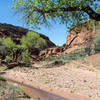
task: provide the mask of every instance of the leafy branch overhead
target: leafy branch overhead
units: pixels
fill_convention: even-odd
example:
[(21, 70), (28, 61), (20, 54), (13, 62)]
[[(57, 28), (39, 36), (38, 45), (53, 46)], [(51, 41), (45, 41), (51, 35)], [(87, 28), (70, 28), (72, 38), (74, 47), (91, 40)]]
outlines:
[(100, 13), (96, 12), (96, 9), (100, 8), (99, 4), (100, 0), (13, 0), (13, 4), (12, 8), (15, 8), (17, 11), (18, 12), (22, 13), (26, 23), (32, 25), (37, 26), (42, 24), (47, 23), (47, 22), (52, 20), (56, 22), (56, 21), (60, 23), (66, 23), (71, 22), (76, 24), (81, 21), (88, 19), (88, 18), (93, 19), (97, 21), (100, 21)]

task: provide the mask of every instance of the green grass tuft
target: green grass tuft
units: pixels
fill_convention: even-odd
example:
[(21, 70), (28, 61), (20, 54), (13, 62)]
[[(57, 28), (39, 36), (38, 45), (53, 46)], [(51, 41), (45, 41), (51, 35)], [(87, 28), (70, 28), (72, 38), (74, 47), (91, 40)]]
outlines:
[(0, 76), (0, 81), (6, 81), (6, 79), (4, 77)]
[[(12, 85), (7, 83), (5, 79), (4, 78), (0, 76), (0, 93), (1, 97), (0, 100), (20, 100), (20, 98), (17, 97), (23, 96), (27, 97), (28, 98), (28, 97), (23, 90), (18, 87)], [(23, 97), (23, 99), (23, 100), (25, 99)], [(30, 99), (26, 99), (28, 100)], [(22, 100), (22, 99), (21, 99), (21, 100)]]

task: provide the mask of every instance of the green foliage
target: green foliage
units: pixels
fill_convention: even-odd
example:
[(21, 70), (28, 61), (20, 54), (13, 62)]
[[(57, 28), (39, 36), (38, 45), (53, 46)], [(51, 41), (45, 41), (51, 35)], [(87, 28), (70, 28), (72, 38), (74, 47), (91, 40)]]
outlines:
[(33, 100), (42, 100), (40, 98), (36, 98)]
[(9, 63), (12, 62), (12, 58), (10, 56), (6, 56), (5, 58), (5, 62)]
[(21, 39), (21, 44), (17, 45), (11, 40), (11, 38), (0, 39), (0, 58), (4, 59), (5, 61), (5, 62), (9, 63), (14, 62), (21, 62), (21, 61), (29, 64), (30, 60), (30, 55), (32, 51), (36, 48), (42, 48), (46, 43), (44, 39), (40, 37), (40, 35), (34, 32), (30, 31), (29, 31), (25, 37), (24, 35)]
[(96, 34), (96, 36), (94, 42), (95, 47), (94, 48), (95, 52), (98, 53), (100, 52), (100, 33)]
[[(82, 30), (83, 25), (88, 31), (92, 32), (94, 28), (94, 26), (98, 27), (99, 26), (99, 22), (94, 20), (89, 19), (88, 21), (83, 24), (79, 24), (75, 26), (72, 28), (70, 29), (72, 30), (77, 34), (81, 32)], [(91, 34), (90, 35), (91, 37)]]
[(22, 55), (22, 61), (28, 63), (30, 63), (30, 54), (28, 50), (29, 49), (25, 50), (26, 51), (22, 52), (21, 57)]
[(0, 81), (6, 81), (6, 79), (0, 76)]
[(5, 55), (7, 52), (7, 48), (3, 45), (2, 40), (1, 38), (0, 40), (0, 55)]
[[(11, 85), (6, 82), (4, 78), (0, 77), (0, 93), (1, 97), (0, 100), (19, 100), (19, 98), (16, 98), (21, 95), (29, 97), (23, 92), (25, 91), (22, 90), (18, 87)], [(24, 100), (24, 99), (23, 98), (23, 100)]]
[[(12, 8), (17, 10), (18, 13), (22, 13), (23, 14), (24, 22), (25, 20), (26, 24), (28, 24), (32, 26), (33, 23), (33, 27), (36, 28), (45, 23), (49, 23), (51, 20), (55, 22), (59, 22), (61, 24), (66, 24), (67, 26), (67, 27), (75, 25), (83, 21), (88, 19), (88, 15), (81, 10), (83, 8), (87, 8), (87, 5), (92, 6), (96, 9), (97, 7), (93, 6), (96, 4), (94, 4), (95, 0), (13, 0), (13, 4)], [(72, 11), (63, 11), (65, 10), (60, 8), (65, 8), (65, 9), (69, 7), (74, 7), (72, 8), (77, 7)], [(80, 9), (78, 10), (80, 11), (75, 11), (76, 8)], [(99, 2), (99, 0), (96, 1)]]
[(63, 46), (64, 48), (66, 45), (66, 43), (64, 43)]
[(23, 36), (21, 40), (21, 44), (26, 47), (26, 48), (30, 50), (36, 48), (42, 48), (42, 46), (46, 43), (44, 39), (40, 37), (40, 35), (34, 32), (30, 31), (29, 31), (26, 36)]
[(13, 49), (15, 47), (15, 43), (10, 39), (12, 38), (4, 38), (6, 39), (2, 39), (2, 41), (3, 45), (9, 49)]
[(4, 46), (10, 48), (14, 46), (14, 44), (12, 40), (10, 39), (12, 38), (8, 38), (4, 39), (0, 38), (0, 46)]
[[(7, 38), (3, 39), (0, 39), (0, 48), (1, 46), (0, 51), (1, 56), (4, 56), (8, 62), (9, 59), (9, 62), (12, 58), (13, 60), (13, 55), (16, 49), (15, 48), (16, 45), (15, 44), (11, 39), (12, 38)], [(9, 58), (8, 56), (9, 54)]]

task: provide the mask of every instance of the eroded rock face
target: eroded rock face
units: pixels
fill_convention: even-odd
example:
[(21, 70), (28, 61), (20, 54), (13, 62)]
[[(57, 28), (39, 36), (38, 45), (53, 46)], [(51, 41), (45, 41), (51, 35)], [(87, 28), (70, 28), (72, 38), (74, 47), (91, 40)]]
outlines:
[[(8, 24), (4, 24), (0, 23), (0, 38), (4, 38), (11, 37), (13, 41), (17, 44), (21, 43), (20, 42), (21, 37), (24, 35), (26, 35), (26, 34), (29, 30), (21, 27), (15, 26)], [(43, 49), (44, 47), (44, 49), (49, 47), (53, 47), (56, 45), (54, 43), (50, 41), (48, 37), (42, 34), (38, 33), (39, 34), (41, 35), (39, 36), (46, 40), (46, 45), (44, 45)]]
[(65, 49), (63, 48), (65, 47), (56, 47), (54, 48), (50, 48), (44, 51), (41, 51), (40, 53), (40, 57), (45, 57), (46, 58), (52, 56), (57, 56), (63, 53)]
[(87, 24), (88, 24), (92, 21), (90, 20), (87, 21), (82, 23), (78, 25), (71, 29), (69, 33), (68, 34), (66, 42), (66, 47), (70, 46), (68, 47), (72, 48), (76, 46), (80, 47), (84, 47), (88, 45), (88, 43), (93, 41), (96, 33), (96, 26), (95, 25), (91, 26), (89, 25), (88, 27)]
[(89, 42), (91, 45), (91, 43), (94, 39), (96, 32), (97, 34), (96, 30), (96, 26), (94, 25), (89, 25), (91, 24), (91, 20), (89, 20), (87, 21), (82, 23), (78, 25), (71, 29), (69, 33), (68, 34), (66, 42), (66, 46), (64, 47), (65, 46), (60, 47), (50, 48), (46, 50), (41, 52), (40, 55), (40, 57), (44, 57), (57, 56), (61, 54), (65, 51), (65, 52), (69, 52), (74, 51), (74, 50), (79, 48), (83, 48), (89, 45)]

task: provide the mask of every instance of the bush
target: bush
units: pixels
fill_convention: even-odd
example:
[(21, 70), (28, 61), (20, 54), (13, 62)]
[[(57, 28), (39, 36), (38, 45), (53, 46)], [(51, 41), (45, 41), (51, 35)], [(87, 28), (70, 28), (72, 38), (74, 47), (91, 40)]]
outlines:
[(22, 52), (21, 57), (22, 55), (22, 61), (28, 63), (30, 63), (30, 54), (28, 50), (29, 49), (25, 50), (26, 51)]
[(98, 35), (97, 33), (94, 41), (94, 47), (95, 53), (99, 53), (100, 51), (100, 32)]
[(12, 38), (8, 38), (4, 39), (0, 39), (0, 52), (1, 58), (8, 58), (8, 55), (10, 59), (13, 59), (13, 53), (14, 55), (16, 45), (15, 44), (11, 39)]
[(3, 44), (1, 38), (0, 41), (0, 57), (4, 58), (5, 55), (6, 57), (7, 49)]
[(6, 79), (0, 76), (0, 81), (6, 81)]
[(93, 49), (95, 49), (91, 46), (89, 46), (85, 48), (85, 51), (88, 56), (92, 55), (93, 53), (94, 55)]
[(36, 48), (38, 48), (38, 49), (43, 47), (45, 44), (46, 43), (44, 39), (40, 37), (40, 35), (34, 32), (30, 31), (29, 31), (25, 37), (24, 35), (21, 39), (21, 44), (17, 45), (10, 39), (12, 38), (0, 39), (0, 59), (4, 59), (7, 63), (14, 62), (22, 62), (20, 61), (27, 63), (31, 62), (30, 61), (30, 53), (31, 55), (35, 48), (37, 50)]
[(64, 42), (63, 47), (66, 47), (66, 43), (65, 44)]
[(2, 44), (9, 49), (13, 49), (15, 47), (15, 43), (10, 39), (12, 38), (4, 38), (6, 39), (2, 39)]
[(5, 62), (9, 63), (12, 62), (12, 58), (10, 56), (6, 56), (5, 58)]

